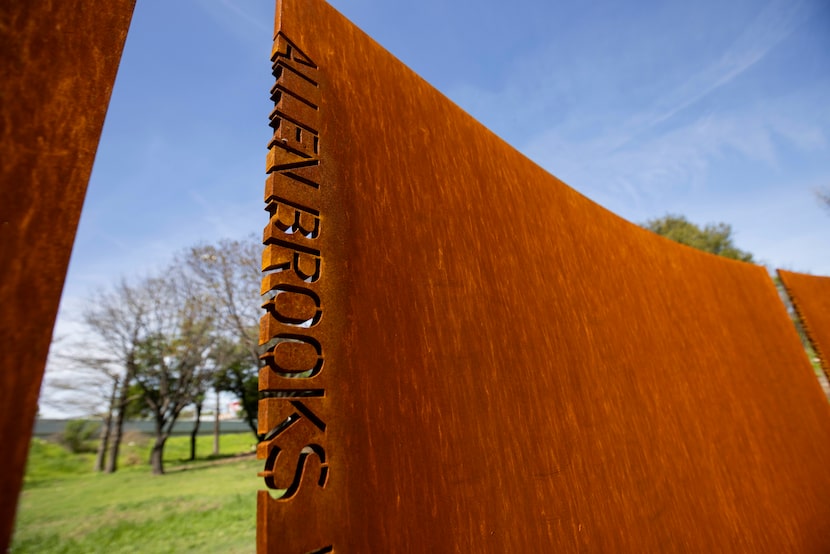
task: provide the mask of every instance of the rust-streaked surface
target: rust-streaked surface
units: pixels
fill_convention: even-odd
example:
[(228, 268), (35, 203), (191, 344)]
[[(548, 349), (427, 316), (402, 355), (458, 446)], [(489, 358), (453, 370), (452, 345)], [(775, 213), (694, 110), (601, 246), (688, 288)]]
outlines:
[(63, 283), (86, 188), (135, 0), (92, 1), (83, 3), (52, 1), (5, 1), (0, 8), (0, 148), (0, 314), (0, 528), (0, 551), (7, 550), (37, 403), (39, 389)]
[(830, 378), (830, 277), (816, 276), (782, 270), (778, 270), (778, 274), (788, 293), (804, 329), (820, 360), (821, 366), (825, 374)]
[(763, 268), (711, 256), (664, 240), (609, 213), (540, 169), (448, 101), (321, 0), (281, 0), (277, 7), (275, 139), (269, 152), (266, 197), (272, 217), (265, 232), (265, 292), (282, 290), (263, 319), (263, 340), (292, 338), (267, 356), (260, 387), (275, 397), (261, 402), (260, 425), (273, 436), (262, 448), (267, 484), (290, 492), (278, 501), (262, 490), (258, 500), (259, 552), (493, 552), (827, 552), (830, 544), (830, 411), (774, 286)]

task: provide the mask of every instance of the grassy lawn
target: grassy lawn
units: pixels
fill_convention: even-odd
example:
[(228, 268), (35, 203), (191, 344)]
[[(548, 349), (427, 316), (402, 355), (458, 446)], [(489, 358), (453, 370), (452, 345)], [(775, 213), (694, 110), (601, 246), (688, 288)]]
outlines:
[(11, 553), (142, 553), (189, 552), (212, 553), (247, 553), (255, 550), (255, 491), (263, 487), (256, 475), (262, 463), (250, 457), (230, 457), (250, 451), (254, 442), (252, 434), (222, 435), (220, 459), (207, 456), (212, 450), (212, 437), (200, 437), (198, 452), (204, 456), (191, 463), (182, 462), (190, 454), (187, 437), (170, 438), (165, 457), (166, 476), (153, 476), (148, 465), (149, 445), (145, 437), (130, 436), (120, 457), (121, 467), (114, 475), (92, 473), (92, 456), (87, 454), (71, 454), (58, 445), (38, 439), (33, 441), (24, 489), (20, 501)]

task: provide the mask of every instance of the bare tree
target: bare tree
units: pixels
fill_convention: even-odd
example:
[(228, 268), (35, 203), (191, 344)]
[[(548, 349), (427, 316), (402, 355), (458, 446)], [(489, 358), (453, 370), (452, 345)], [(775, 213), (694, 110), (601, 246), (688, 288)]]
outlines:
[(47, 380), (47, 384), (58, 396), (60, 403), (86, 407), (86, 413), (104, 413), (95, 468), (110, 473), (116, 471), (125, 413), (130, 400), (130, 386), (135, 369), (135, 354), (146, 324), (146, 306), (141, 287), (123, 280), (111, 289), (96, 292), (89, 300), (81, 315), (80, 322), (84, 329), (73, 342), (67, 344), (65, 339), (53, 343), (50, 361), (66, 370)]
[[(57, 356), (70, 371), (48, 381), (50, 388), (86, 404), (89, 408), (85, 413), (101, 413), (103, 421), (96, 467), (111, 473), (116, 470), (124, 420), (132, 403), (138, 399), (156, 423), (156, 440), (150, 457), (154, 472), (163, 473), (162, 452), (171, 429), (183, 409), (192, 402), (198, 408), (208, 388), (231, 391), (240, 399), (247, 422), (255, 435), (258, 397), (257, 382), (261, 350), (258, 342), (260, 268), (258, 241), (223, 240), (214, 245), (200, 245), (183, 252), (161, 275), (133, 282), (121, 281), (118, 285), (93, 295), (82, 312), (81, 321), (87, 332), (80, 334), (71, 348), (60, 348)], [(194, 426), (191, 455), (195, 456), (195, 435), (198, 431), (198, 419)]]
[(259, 321), (262, 311), (260, 307), (261, 260), (261, 247), (255, 238), (246, 240), (222, 240), (215, 244), (204, 244), (190, 248), (180, 256), (178, 264), (185, 268), (197, 281), (203, 290), (203, 294), (212, 300), (211, 308), (217, 332), (221, 337), (216, 343), (211, 355), (216, 372), (216, 385), (219, 389), (232, 392), (240, 401), (244, 418), (253, 432), (257, 436), (257, 408), (258, 402), (257, 379), (262, 350), (259, 344)]
[(184, 272), (175, 271), (175, 267), (164, 277), (151, 279), (147, 286), (148, 300), (147, 334), (139, 341), (139, 347), (136, 352), (134, 379), (143, 394), (143, 400), (153, 417), (155, 433), (155, 438), (150, 457), (150, 464), (154, 474), (164, 473), (163, 460), (164, 446), (172, 431), (173, 426), (184, 408), (193, 403), (204, 388), (203, 383), (210, 379), (207, 362), (213, 339), (213, 322), (208, 312), (209, 300), (199, 294)]
[(45, 394), (40, 398), (43, 404), (59, 409), (65, 413), (78, 413), (86, 417), (92, 415), (101, 417), (102, 421), (99, 434), (94, 469), (100, 472), (105, 470), (108, 451), (113, 430), (113, 415), (116, 410), (121, 375), (112, 365), (109, 359), (91, 357), (88, 353), (68, 352), (56, 349), (54, 341), (49, 360), (49, 368), (44, 385)]
[[(125, 415), (130, 399), (130, 387), (136, 371), (136, 353), (146, 322), (147, 310), (142, 287), (133, 287), (124, 280), (112, 291), (101, 293), (84, 312), (83, 318), (88, 327), (96, 332), (102, 340), (104, 349), (112, 355), (111, 363), (117, 365), (122, 373), (119, 378), (118, 386), (120, 386), (114, 405), (110, 407), (110, 421), (114, 417), (110, 439), (110, 450), (104, 472), (111, 473), (116, 471)], [(109, 374), (113, 376), (119, 375), (116, 369)], [(116, 409), (113, 417), (112, 407)]]

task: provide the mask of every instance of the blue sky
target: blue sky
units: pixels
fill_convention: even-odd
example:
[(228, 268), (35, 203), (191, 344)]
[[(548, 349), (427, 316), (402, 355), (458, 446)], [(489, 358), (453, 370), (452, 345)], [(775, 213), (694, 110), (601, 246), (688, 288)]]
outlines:
[[(437, 88), (520, 151), (588, 197), (635, 223), (670, 213), (684, 214), (696, 223), (725, 222), (734, 227), (737, 245), (771, 266), (830, 275), (830, 212), (817, 201), (814, 190), (830, 186), (830, 4), (822, 1), (560, 2), (545, 0), (421, 0), (334, 0), (330, 3)], [(262, 202), (271, 78), (269, 59), (274, 10), (272, 1), (190, 0), (139, 0), (124, 52), (73, 253), (57, 332), (67, 331), (85, 296), (126, 276), (143, 275), (168, 262), (173, 253), (197, 242), (259, 234), (267, 221)]]

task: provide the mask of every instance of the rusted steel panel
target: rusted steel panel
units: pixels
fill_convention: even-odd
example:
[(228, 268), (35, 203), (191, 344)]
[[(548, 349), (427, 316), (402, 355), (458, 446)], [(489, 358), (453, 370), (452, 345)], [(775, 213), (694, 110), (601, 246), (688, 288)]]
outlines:
[(824, 277), (792, 272), (778, 269), (778, 274), (789, 295), (806, 334), (818, 356), (824, 373), (830, 378), (830, 277)]
[(100, 133), (135, 0), (94, 0), (79, 7), (78, 3), (57, 1), (8, 1), (0, 6), (0, 148), (0, 269), (0, 453), (0, 552), (7, 549), (37, 405), (37, 398), (71, 249)]
[(598, 206), (539, 168), (473, 120), (321, 0), (281, 0), (277, 7), (275, 66), (290, 66), (303, 76), (290, 81), (285, 72), (274, 74), (286, 94), (305, 100), (302, 110), (273, 116), (266, 193), (271, 218), (265, 231), (266, 303), (262, 340), (270, 346), (261, 375), (260, 431), (269, 435), (260, 450), (267, 487), (288, 493), (259, 492), (257, 544), (260, 552), (760, 552), (823, 552), (830, 548), (830, 412), (774, 286), (763, 268), (699, 253), (642, 230)]

